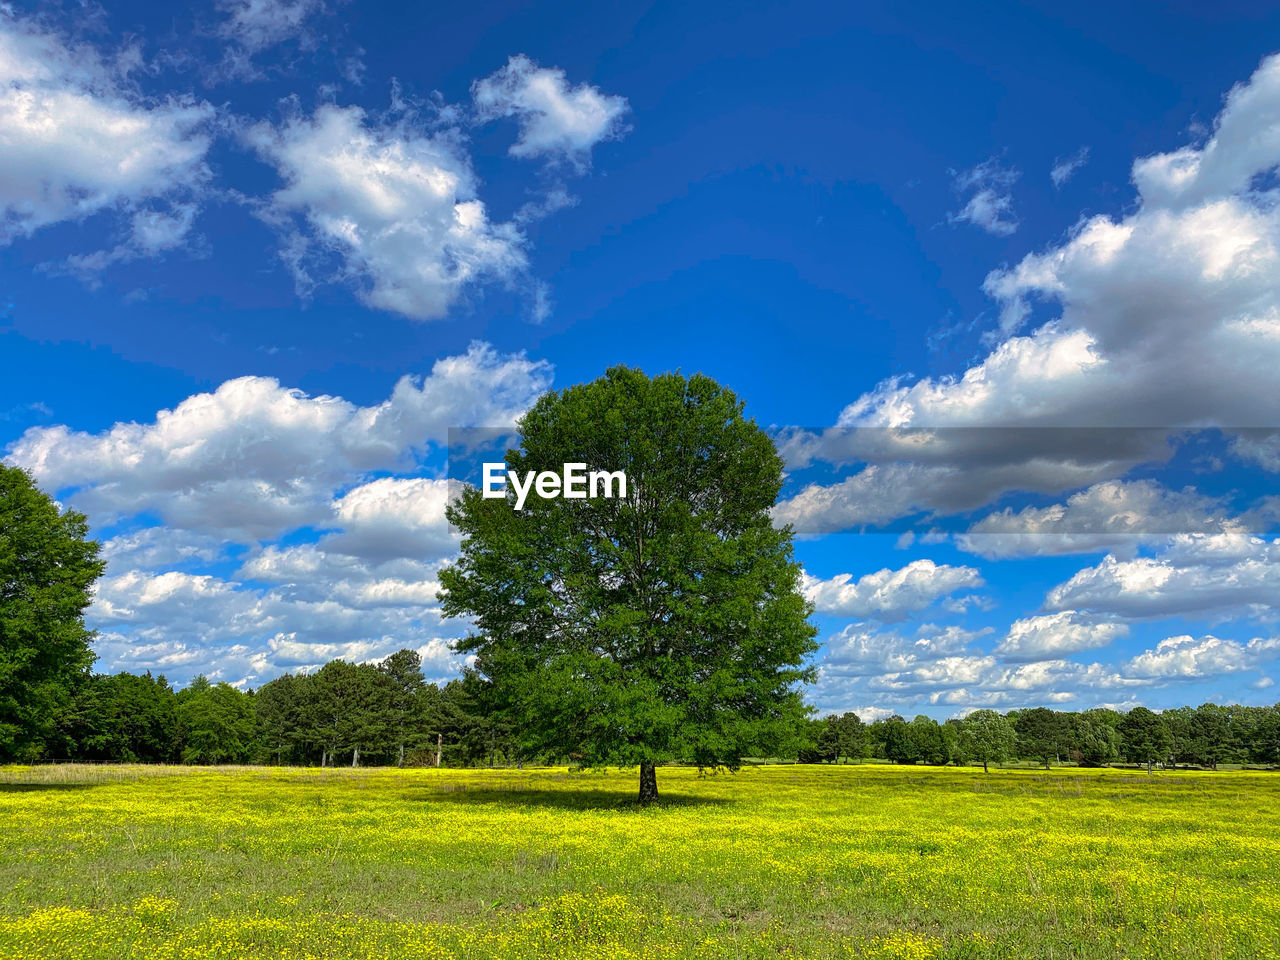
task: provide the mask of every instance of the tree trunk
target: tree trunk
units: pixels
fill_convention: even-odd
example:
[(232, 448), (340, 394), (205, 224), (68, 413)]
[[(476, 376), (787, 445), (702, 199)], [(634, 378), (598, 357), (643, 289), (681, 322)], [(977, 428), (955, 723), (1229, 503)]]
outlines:
[(1148, 759), (1147, 764), (1147, 769), (1148, 775), (1152, 775), (1152, 768), (1153, 764), (1151, 759)]
[(353, 768), (359, 766), (360, 749), (357, 744), (354, 748), (352, 764), (351, 764)]
[(404, 757), (405, 747), (402, 742), (399, 747), (398, 767), (404, 767)]
[(652, 761), (642, 761), (640, 765), (639, 804), (647, 804), (657, 800), (658, 796), (656, 773), (656, 767)]
[(327, 766), (328, 753), (326, 748), (322, 748), (322, 760), (321, 764), (322, 768)]
[(984, 773), (989, 773), (988, 764), (988, 763), (987, 759), (984, 759), (983, 762), (984, 769)]
[(437, 736), (437, 746), (434, 759), (434, 766), (438, 768), (441, 764), (442, 746), (442, 734), (438, 733)]

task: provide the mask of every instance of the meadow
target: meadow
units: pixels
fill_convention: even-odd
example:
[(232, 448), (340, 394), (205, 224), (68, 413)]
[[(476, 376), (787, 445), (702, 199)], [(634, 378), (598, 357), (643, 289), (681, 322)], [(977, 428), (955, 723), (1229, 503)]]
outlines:
[(99, 767), (0, 768), (0, 956), (14, 960), (89, 960), (93, 958), (602, 958), (995, 958), (1280, 957), (1280, 776), (1263, 773), (1141, 773), (1115, 770), (993, 771), (869, 766), (765, 766), (705, 777), (690, 769), (661, 769), (659, 805), (635, 806), (635, 771)]

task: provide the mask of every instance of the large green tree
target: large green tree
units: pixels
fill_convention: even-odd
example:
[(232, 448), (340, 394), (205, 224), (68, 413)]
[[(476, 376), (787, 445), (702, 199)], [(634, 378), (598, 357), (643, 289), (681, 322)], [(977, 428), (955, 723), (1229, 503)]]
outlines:
[(88, 669), (94, 658), (89, 645), (94, 634), (84, 626), (83, 615), (91, 600), (91, 586), (103, 570), (96, 542), (88, 538), (85, 515), (60, 508), (38, 488), (26, 471), (0, 464), (0, 761), (36, 752), (47, 733), (59, 707), (69, 699), (69, 687), (75, 677)]
[(651, 378), (638, 370), (615, 366), (597, 381), (544, 395), (520, 421), (520, 449), (507, 452), (509, 470), (561, 472), (565, 463), (583, 463), (591, 470), (626, 472), (627, 497), (530, 498), (520, 511), (512, 499), (486, 499), (470, 488), (449, 508), (449, 519), (462, 533), (461, 557), (441, 573), (443, 607), (447, 616), (471, 618), (476, 631), (457, 648), (476, 655), (476, 670), (493, 685), (494, 698), (525, 753), (566, 752), (591, 765), (640, 765), (640, 802), (657, 798), (656, 764), (673, 760), (734, 767), (750, 752), (783, 750), (801, 732), (806, 711), (796, 687), (811, 675), (804, 661), (815, 647), (789, 529), (774, 527), (770, 515), (781, 487), (783, 464), (767, 434), (745, 416), (738, 397), (708, 377), (667, 374)]

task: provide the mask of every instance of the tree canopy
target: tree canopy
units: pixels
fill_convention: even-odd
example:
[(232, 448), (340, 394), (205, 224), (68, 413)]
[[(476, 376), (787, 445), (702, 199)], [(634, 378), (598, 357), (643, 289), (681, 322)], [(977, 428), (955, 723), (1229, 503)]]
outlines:
[(72, 681), (90, 667), (94, 658), (90, 648), (93, 633), (84, 626), (83, 615), (91, 600), (91, 586), (103, 570), (96, 542), (90, 539), (84, 514), (59, 508), (50, 497), (38, 489), (26, 471), (0, 464), (0, 760), (20, 757), (37, 750), (48, 736), (58, 708), (68, 700)]
[(457, 646), (471, 654), (521, 747), (535, 753), (553, 744), (567, 745), (584, 764), (640, 765), (642, 802), (657, 797), (655, 763), (676, 760), (734, 766), (751, 751), (771, 751), (796, 732), (806, 711), (796, 687), (811, 675), (804, 662), (815, 646), (789, 529), (775, 528), (770, 514), (782, 485), (782, 462), (769, 436), (744, 414), (738, 397), (708, 377), (667, 374), (651, 378), (637, 370), (616, 366), (596, 381), (544, 395), (520, 421), (520, 449), (507, 452), (508, 470), (560, 472), (566, 463), (583, 463), (591, 470), (626, 472), (627, 498), (529, 499), (522, 510), (469, 488), (449, 509), (449, 519), (462, 533), (461, 557), (441, 574), (445, 615), (471, 618), (477, 631)]

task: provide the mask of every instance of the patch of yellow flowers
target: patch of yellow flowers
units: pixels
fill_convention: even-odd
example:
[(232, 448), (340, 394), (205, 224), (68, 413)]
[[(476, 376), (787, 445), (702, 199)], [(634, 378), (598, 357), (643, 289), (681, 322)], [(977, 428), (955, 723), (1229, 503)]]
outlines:
[(646, 810), (634, 806), (635, 772), (114, 768), (0, 769), (0, 958), (7, 960), (259, 960), (445, 960), (449, 958), (607, 958), (835, 957), (889, 960), (1061, 957), (1280, 958), (1280, 775), (1175, 773), (1153, 776), (1125, 771), (973, 771), (871, 766), (765, 767), (706, 777), (686, 768), (661, 770), (662, 803)]

